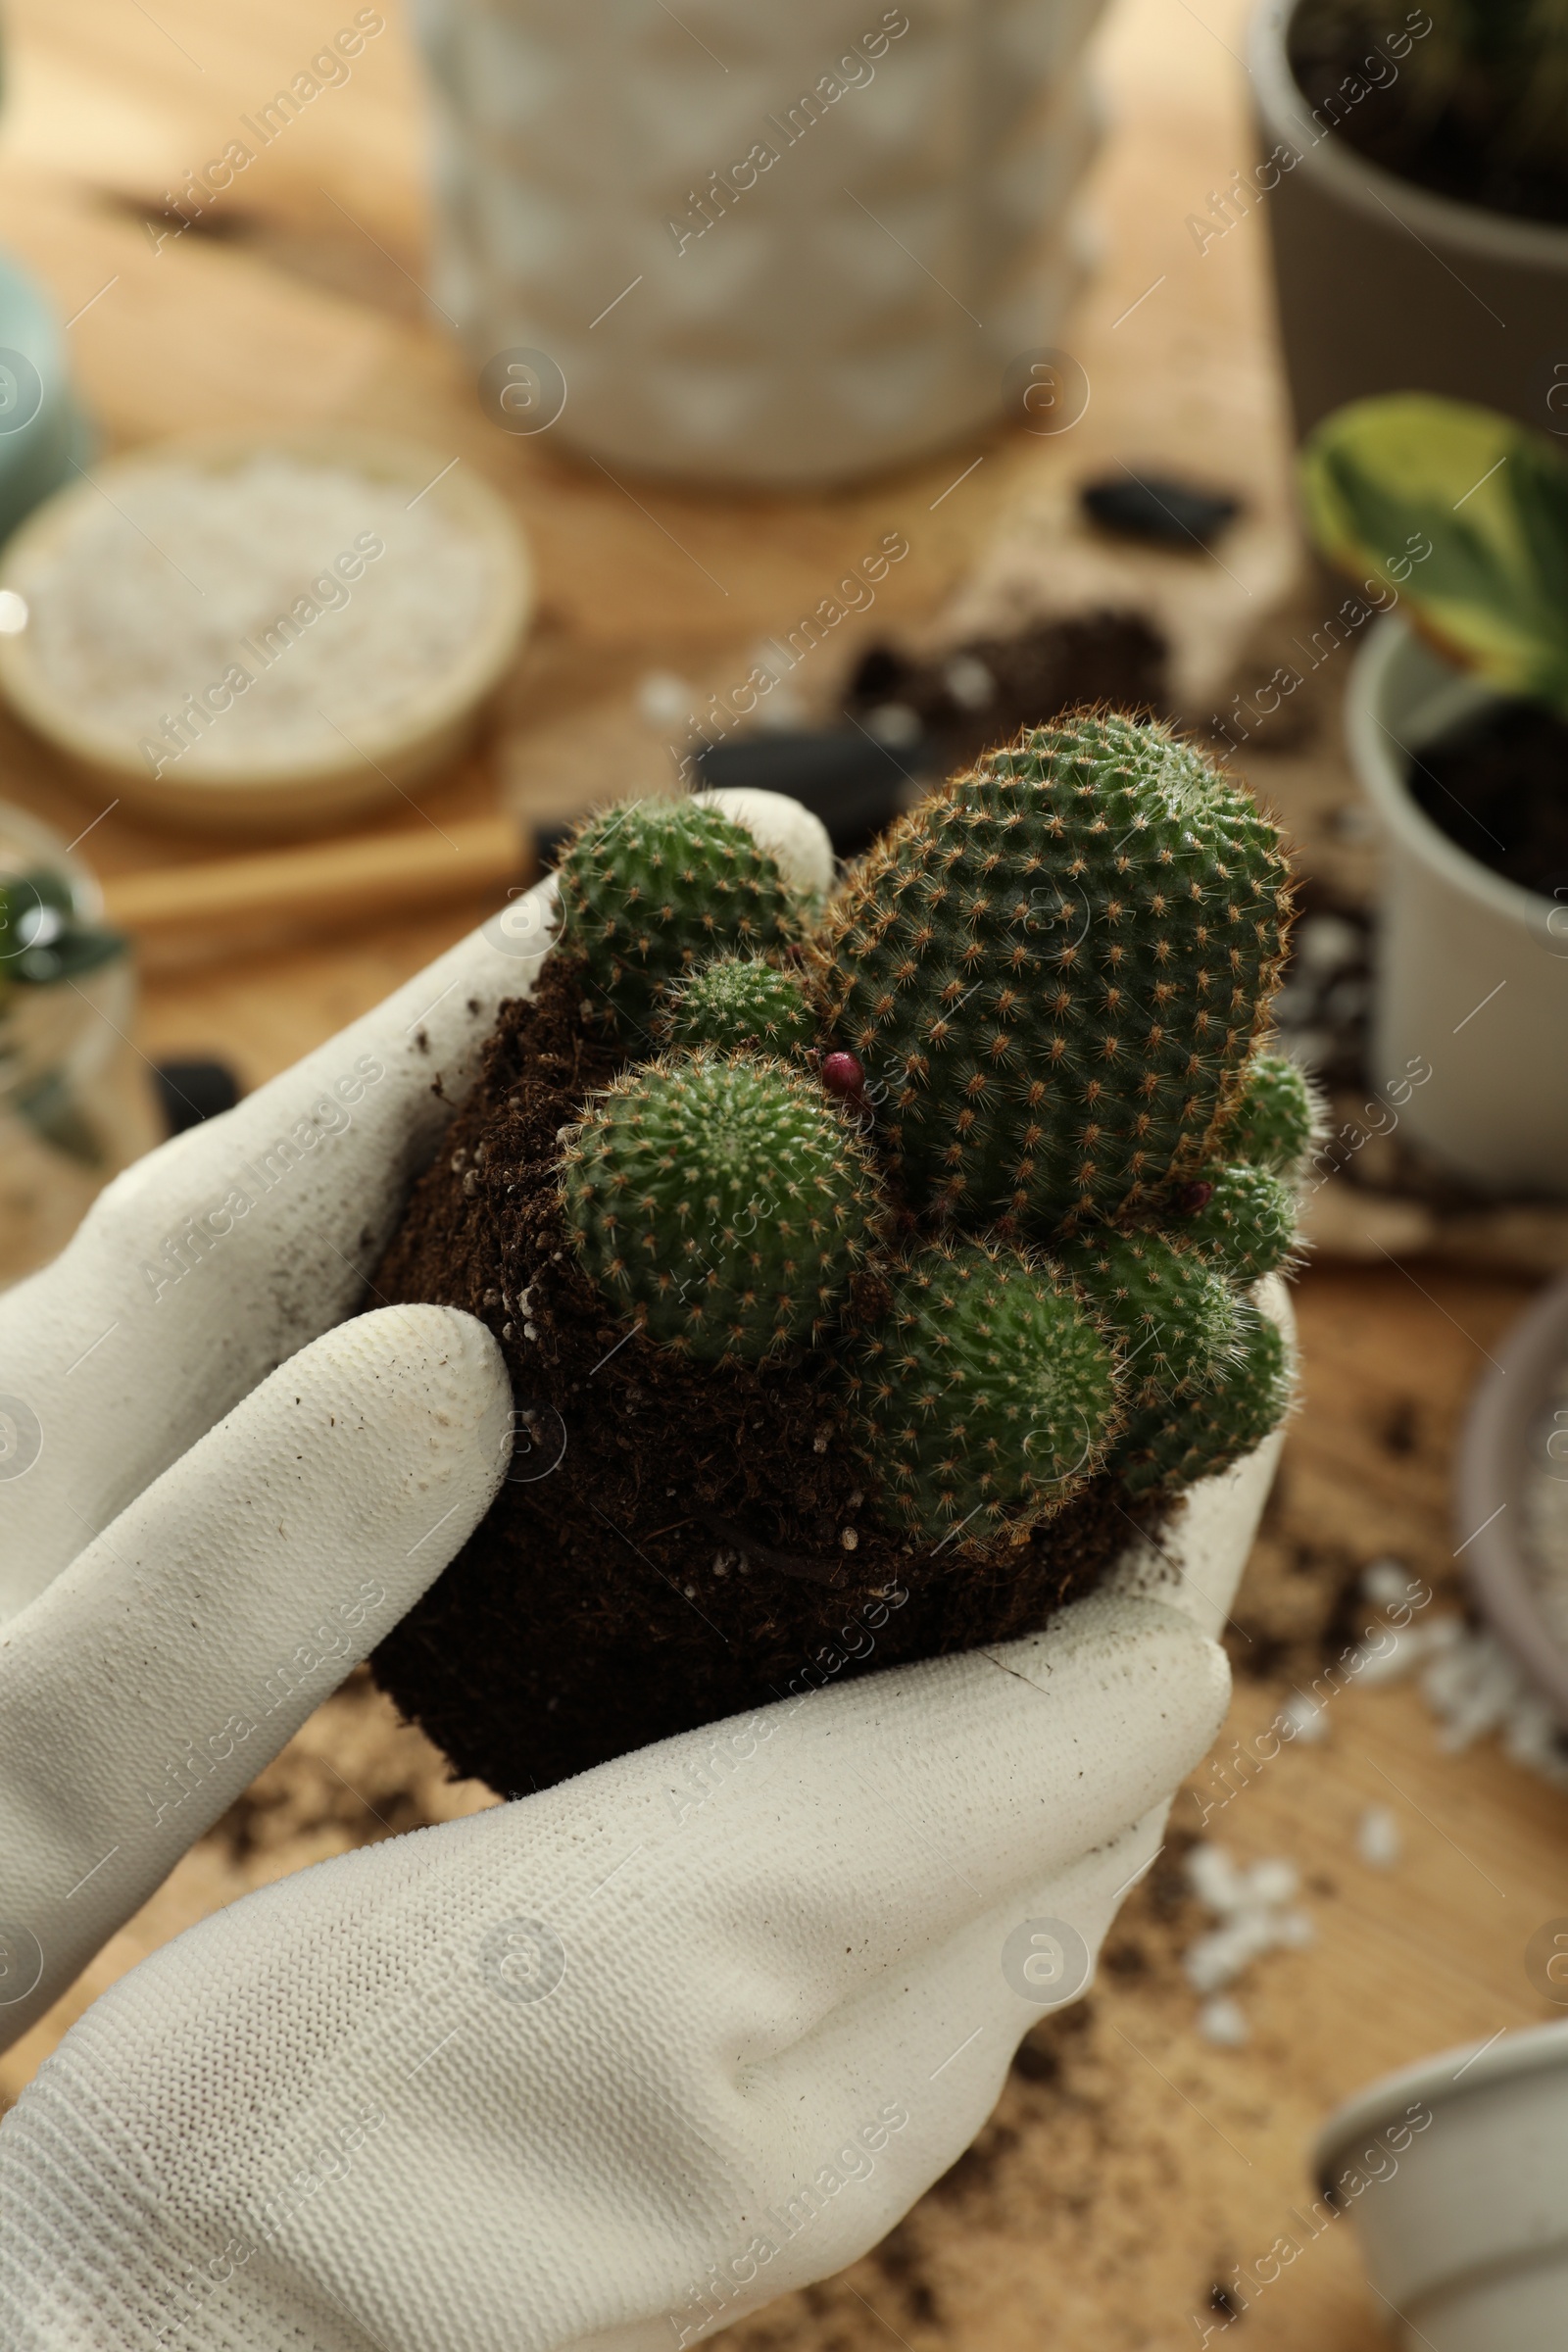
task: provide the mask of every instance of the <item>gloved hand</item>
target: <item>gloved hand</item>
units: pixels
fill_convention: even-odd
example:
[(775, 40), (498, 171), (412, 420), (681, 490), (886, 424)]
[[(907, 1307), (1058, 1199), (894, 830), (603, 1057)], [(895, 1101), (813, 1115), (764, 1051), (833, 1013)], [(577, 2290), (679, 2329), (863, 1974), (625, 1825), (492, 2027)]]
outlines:
[(450, 1309), (398, 1307), (345, 1323), (450, 1112), (430, 1090), (439, 1070), (449, 1102), (460, 1095), (501, 999), (524, 987), (548, 936), (549, 902), (536, 895), (515, 905), (371, 1013), (227, 1113), (162, 1146), (107, 1188), (59, 1260), (0, 1297), (0, 2044), (24, 2031), (445, 1566), (485, 1510), (506, 1465), (512, 1400), (498, 1348), (480, 1324)]
[(1228, 1696), (1224, 1657), (1193, 1621), (1228, 1598), (1272, 1471), (1274, 1444), (1195, 1494), (1182, 1530), (1034, 1640), (831, 1689), (620, 1759), (543, 1794), (333, 1859), (243, 1899), (178, 1937), (99, 1998), (0, 2128), (0, 2333), (10, 2352), (114, 2352), (143, 2344), (224, 2352), (667, 2352), (864, 2252), (960, 2153), (994, 2103), (1017, 2038), (1044, 2010), (1078, 1991), (1121, 1895), (1157, 1850), (1170, 1792), (1210, 1741)]
[[(0, 2310), (17, 2352), (175, 2341), (224, 2352), (427, 2352), (683, 2342), (870, 2245), (972, 2137), (1032, 2017), (1081, 1989), (1118, 1898), (1155, 1851), (1170, 1792), (1213, 1737), (1227, 1684), (1212, 1633), (1240, 1571), (1278, 1449), (1195, 1492), (1173, 1539), (1133, 1547), (1107, 1587), (1035, 1641), (826, 1691), (624, 1759), (541, 1796), (304, 1872), (179, 1936), (94, 2005), (0, 2130)], [(0, 1301), (0, 1506), (9, 1623), (0, 1639), (0, 1916), (7, 1921), (0, 2017), (28, 2021), (458, 1547), (503, 1468), (509, 1398), (488, 1336), (444, 1309), (397, 1309), (329, 1331), (351, 1307), (444, 1114), (427, 1090), (437, 1068), (452, 1099), (502, 997), (524, 986), (546, 932), (548, 898), (532, 894), (364, 1022), (229, 1115), (154, 1154), (112, 1188), (59, 1264)]]
[[(24, 2032), (447, 1564), (488, 1506), (511, 1453), (511, 1396), (498, 1348), (471, 1317), (428, 1306), (351, 1316), (419, 1171), (469, 1083), (501, 1000), (527, 991), (554, 930), (554, 883), (529, 891), (378, 1007), (227, 1113), (154, 1151), (106, 1189), (60, 1258), (0, 1298), (0, 2048)], [(781, 795), (740, 791), (708, 797), (750, 826), (803, 891), (826, 889), (832, 853), (820, 822)]]

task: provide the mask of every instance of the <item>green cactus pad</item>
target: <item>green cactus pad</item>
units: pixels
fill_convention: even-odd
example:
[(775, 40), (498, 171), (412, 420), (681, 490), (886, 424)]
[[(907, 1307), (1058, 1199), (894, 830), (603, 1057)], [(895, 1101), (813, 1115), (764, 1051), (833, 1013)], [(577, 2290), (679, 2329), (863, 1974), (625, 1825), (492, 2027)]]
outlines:
[(706, 1045), (733, 1049), (751, 1046), (773, 1053), (788, 1054), (808, 1050), (815, 1041), (816, 1023), (800, 977), (759, 958), (721, 957), (702, 967), (680, 985), (668, 1010), (666, 1025), (671, 1041), (684, 1046)]
[[(1260, 1167), (1234, 1163), (1204, 1168), (1188, 1195), (1179, 1195), (1171, 1229), (1190, 1248), (1240, 1282), (1249, 1283), (1289, 1263), (1296, 1250), (1296, 1203), (1291, 1190), (1278, 1175)], [(1183, 1200), (1205, 1195), (1202, 1204), (1183, 1213)]]
[(559, 866), (563, 941), (585, 961), (585, 1000), (606, 1025), (647, 1033), (656, 1008), (674, 982), (726, 949), (764, 951), (789, 944), (799, 933), (795, 905), (776, 865), (742, 824), (691, 799), (625, 803), (586, 821), (563, 855)]
[(1219, 1139), (1226, 1158), (1261, 1167), (1289, 1179), (1295, 1177), (1306, 1159), (1321, 1127), (1312, 1086), (1298, 1063), (1283, 1054), (1263, 1052), (1252, 1056), (1237, 1107)]
[(1099, 1467), (1118, 1420), (1113, 1350), (1089, 1312), (1047, 1265), (1015, 1250), (972, 1242), (924, 1248), (897, 1278), (892, 1311), (851, 1372), (866, 1461), (880, 1482), (884, 1514), (927, 1542), (951, 1539), (964, 1551), (1006, 1535), (1020, 1541), (1072, 1494)]
[(1238, 1342), (1218, 1383), (1193, 1396), (1138, 1408), (1132, 1414), (1108, 1464), (1133, 1497), (1177, 1492), (1201, 1478), (1227, 1468), (1252, 1450), (1287, 1415), (1292, 1396), (1292, 1363), (1283, 1332), (1249, 1300), (1240, 1301)]
[(704, 1360), (759, 1362), (795, 1346), (813, 1343), (832, 1316), (880, 1226), (883, 1210), (872, 1167), (847, 1118), (814, 1083), (775, 1059), (701, 1052), (638, 1066), (591, 1099), (562, 1163), (562, 1202), (578, 1260), (605, 1298), (637, 1318), (652, 1338)]
[(910, 1201), (939, 1203), (971, 1229), (1004, 1217), (1040, 1236), (1156, 1198), (1175, 1176), (1195, 1174), (1225, 1112), (1276, 983), (1288, 911), (1287, 871), (1276, 832), (1243, 790), (1166, 729), (1108, 714), (1082, 714), (1025, 733), (903, 817), (854, 874), (826, 917), (821, 977), (828, 1025), (889, 1091), (885, 1133)]
[(1062, 1264), (1118, 1340), (1126, 1394), (1151, 1402), (1206, 1378), (1237, 1342), (1238, 1298), (1225, 1278), (1194, 1252), (1153, 1232), (1123, 1234), (1100, 1228), (1087, 1230), (1063, 1250)]

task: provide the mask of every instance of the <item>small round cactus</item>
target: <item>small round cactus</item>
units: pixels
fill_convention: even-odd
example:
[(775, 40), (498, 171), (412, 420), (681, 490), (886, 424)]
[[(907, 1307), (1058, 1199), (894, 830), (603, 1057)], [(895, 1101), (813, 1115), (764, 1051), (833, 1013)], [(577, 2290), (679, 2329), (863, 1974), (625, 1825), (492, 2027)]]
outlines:
[(665, 1023), (672, 1042), (684, 1046), (708, 1045), (735, 1050), (748, 1046), (782, 1054), (808, 1050), (816, 1035), (816, 1022), (800, 977), (757, 957), (722, 956), (705, 965), (680, 984), (670, 1004)]
[(1319, 1132), (1319, 1113), (1311, 1086), (1300, 1066), (1284, 1054), (1270, 1052), (1253, 1055), (1236, 1108), (1221, 1135), (1221, 1147), (1228, 1159), (1246, 1162), (1292, 1180), (1300, 1170)]
[(904, 816), (857, 869), (827, 917), (819, 960), (826, 1024), (887, 1089), (886, 1131), (910, 1206), (933, 1206), (971, 1231), (1001, 1219), (1041, 1238), (1159, 1200), (1173, 1178), (1193, 1175), (1204, 1159), (1275, 988), (1290, 905), (1279, 835), (1244, 790), (1163, 726), (1085, 712), (1025, 733)]
[(588, 1102), (578, 1132), (562, 1160), (562, 1200), (565, 1222), (580, 1263), (603, 1296), (634, 1314), (651, 1337), (703, 1360), (758, 1362), (820, 1336), (879, 1231), (884, 1210), (871, 1165), (848, 1119), (814, 1082), (773, 1058), (702, 1051), (636, 1066)]
[(1237, 1295), (1222, 1274), (1158, 1232), (1118, 1233), (1102, 1227), (1086, 1231), (1062, 1251), (1062, 1264), (1118, 1339), (1127, 1395), (1149, 1401), (1164, 1397), (1208, 1376), (1237, 1340)]
[(1189, 1248), (1245, 1285), (1285, 1265), (1296, 1250), (1296, 1208), (1291, 1190), (1277, 1174), (1241, 1162), (1203, 1169), (1198, 1180), (1177, 1194), (1175, 1231)]
[(1113, 1349), (1083, 1304), (1047, 1265), (1013, 1250), (973, 1242), (929, 1245), (897, 1276), (891, 1314), (867, 1344), (863, 1362), (851, 1369), (865, 1458), (882, 1485), (883, 1509), (925, 1542), (953, 1541), (965, 1550), (1004, 1536), (1019, 1541), (1062, 1504), (1100, 1467), (1118, 1419)]
[(691, 799), (625, 803), (586, 821), (564, 853), (559, 867), (563, 941), (584, 958), (586, 1003), (601, 1025), (647, 1033), (654, 1014), (674, 982), (724, 950), (767, 951), (792, 943), (800, 929), (795, 905), (776, 864), (740, 822)]
[(1135, 1408), (1107, 1464), (1131, 1496), (1175, 1493), (1241, 1460), (1280, 1424), (1290, 1407), (1292, 1384), (1290, 1353), (1281, 1328), (1248, 1299), (1239, 1303), (1238, 1342), (1217, 1382), (1194, 1396)]

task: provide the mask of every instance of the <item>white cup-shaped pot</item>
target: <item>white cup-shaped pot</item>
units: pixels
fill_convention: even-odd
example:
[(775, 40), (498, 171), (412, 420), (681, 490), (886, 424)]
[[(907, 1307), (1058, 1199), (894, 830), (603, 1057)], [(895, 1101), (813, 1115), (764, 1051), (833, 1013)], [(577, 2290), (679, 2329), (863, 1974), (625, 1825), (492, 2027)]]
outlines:
[(1352, 2212), (1371, 2281), (1397, 2343), (1415, 2352), (1560, 2352), (1568, 2337), (1568, 2022), (1516, 2033), (1494, 2044), (1459, 2048), (1384, 2079), (1338, 2111), (1319, 2135), (1312, 2158), (1319, 2187), (1340, 2212)]
[(1568, 1197), (1568, 900), (1554, 902), (1504, 879), (1473, 859), (1431, 821), (1411, 798), (1405, 782), (1409, 756), (1494, 699), (1490, 689), (1442, 662), (1397, 615), (1379, 620), (1354, 662), (1346, 707), (1350, 759), (1386, 836), (1370, 1076), (1374, 1088), (1393, 1085), (1425, 1063), (1431, 1075), (1418, 1080), (1400, 1113), (1406, 1135), (1470, 1185), (1494, 1193)]
[(414, 17), (435, 96), (437, 299), (481, 367), (480, 398), (493, 421), (514, 432), (547, 430), (606, 463), (715, 482), (788, 486), (843, 479), (905, 460), (989, 420), (1029, 391), (1031, 364), (1048, 367), (1030, 408), (1046, 426), (1074, 422), (1085, 387), (1044, 361), (1081, 270), (1071, 196), (1099, 137), (1081, 53), (1102, 0), (942, 0), (906, 9), (880, 0), (804, 0), (765, 10), (749, 0), (415, 0)]

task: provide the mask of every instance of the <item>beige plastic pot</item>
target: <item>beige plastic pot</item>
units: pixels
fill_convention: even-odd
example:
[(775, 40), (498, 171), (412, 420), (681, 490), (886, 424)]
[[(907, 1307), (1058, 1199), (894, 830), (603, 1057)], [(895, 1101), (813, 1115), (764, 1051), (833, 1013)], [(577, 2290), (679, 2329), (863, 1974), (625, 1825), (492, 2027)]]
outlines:
[[(1289, 388), (1298, 434), (1346, 401), (1395, 390), (1423, 389), (1495, 408), (1541, 429), (1568, 434), (1568, 228), (1519, 220), (1432, 194), (1365, 160), (1333, 126), (1328, 110), (1315, 117), (1292, 75), (1285, 43), (1298, 0), (1260, 0), (1252, 19), (1248, 57), (1263, 159), (1277, 155), (1278, 181), (1264, 197)], [(1380, 80), (1399, 70), (1400, 57), (1384, 54), (1372, 71)], [(1346, 94), (1335, 111), (1348, 118), (1354, 95)]]
[(1386, 2078), (1342, 2108), (1320, 2132), (1312, 2157), (1319, 2189), (1354, 2217), (1369, 2276), (1398, 2344), (1419, 2352), (1560, 2352), (1568, 2338), (1568, 2022), (1511, 2034), (1496, 2043), (1458, 2048)]
[(1405, 1134), (1477, 1189), (1499, 1194), (1568, 1197), (1568, 908), (1491, 873), (1449, 840), (1418, 808), (1404, 785), (1408, 757), (1494, 699), (1491, 690), (1444, 663), (1396, 614), (1380, 619), (1355, 657), (1346, 702), (1349, 757), (1385, 835), (1384, 883), (1373, 1024), (1371, 1082), (1385, 1088), (1425, 1063), (1431, 1075), (1418, 1080), (1400, 1113)]
[(764, 10), (753, 0), (629, 0), (613, 12), (542, 0), (416, 0), (413, 19), (429, 70), (435, 115), (436, 301), (470, 346), (490, 420), (511, 433), (547, 432), (606, 463), (710, 482), (787, 486), (841, 480), (900, 462), (989, 422), (1029, 389), (1031, 364), (1045, 363), (1083, 267), (1074, 192), (1099, 140), (1099, 117), (1081, 55), (1102, 0), (947, 0), (936, 10), (866, 0), (803, 0)]

